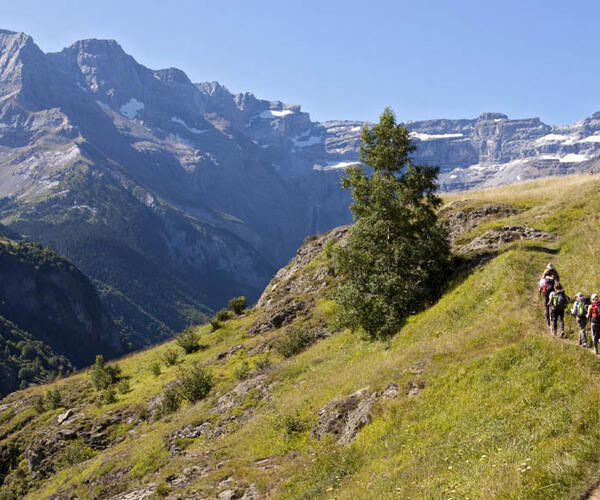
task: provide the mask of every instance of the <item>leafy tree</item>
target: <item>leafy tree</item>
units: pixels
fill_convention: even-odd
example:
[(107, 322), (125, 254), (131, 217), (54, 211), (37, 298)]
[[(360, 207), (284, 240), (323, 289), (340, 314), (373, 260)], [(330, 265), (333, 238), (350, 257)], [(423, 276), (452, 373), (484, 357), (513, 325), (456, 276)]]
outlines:
[(245, 296), (241, 296), (239, 297), (235, 297), (231, 299), (230, 300), (228, 304), (229, 308), (236, 314), (238, 315), (240, 314), (246, 309), (247, 305), (247, 301)]
[(396, 333), (406, 316), (437, 298), (444, 284), (449, 262), (449, 247), (445, 231), (437, 224), (436, 209), (442, 201), (435, 195), (438, 167), (415, 166), (409, 157), (417, 147), (411, 142), (407, 128), (396, 123), (394, 113), (386, 107), (377, 125), (362, 128), (360, 161), (372, 168), (370, 175), (360, 166), (350, 167), (342, 181), (342, 188), (352, 190), (353, 203), (351, 208), (356, 221), (346, 246), (338, 250), (337, 269), (344, 278), (334, 297), (341, 308), (337, 318), (339, 326), (346, 326), (354, 329), (360, 327), (372, 338), (383, 338)]

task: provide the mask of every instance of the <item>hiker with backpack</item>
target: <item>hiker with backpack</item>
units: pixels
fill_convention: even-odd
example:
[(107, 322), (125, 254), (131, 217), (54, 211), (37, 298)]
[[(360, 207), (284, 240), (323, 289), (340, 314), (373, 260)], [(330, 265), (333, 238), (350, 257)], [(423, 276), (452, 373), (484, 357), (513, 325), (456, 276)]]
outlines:
[(539, 292), (544, 302), (545, 312), (545, 316), (548, 326), (551, 326), (551, 319), (549, 301), (550, 295), (554, 290), (555, 284), (559, 282), (559, 277), (558, 273), (550, 262), (544, 271), (539, 283)]
[(591, 322), (591, 326), (592, 340), (594, 348), (595, 354), (598, 354), (598, 343), (600, 339), (600, 304), (598, 301), (598, 294), (593, 294), (591, 298), (592, 302), (588, 309), (587, 317)]
[(551, 330), (553, 335), (557, 336), (557, 322), (560, 326), (560, 337), (564, 338), (564, 315), (565, 309), (570, 299), (566, 295), (561, 284), (556, 282), (554, 286), (554, 290), (549, 294), (549, 298), (547, 304), (550, 310)]
[(575, 301), (571, 310), (571, 314), (576, 320), (579, 331), (579, 346), (588, 347), (586, 328), (588, 320), (587, 317), (588, 310), (590, 303), (590, 299), (581, 293), (577, 293), (575, 297)]

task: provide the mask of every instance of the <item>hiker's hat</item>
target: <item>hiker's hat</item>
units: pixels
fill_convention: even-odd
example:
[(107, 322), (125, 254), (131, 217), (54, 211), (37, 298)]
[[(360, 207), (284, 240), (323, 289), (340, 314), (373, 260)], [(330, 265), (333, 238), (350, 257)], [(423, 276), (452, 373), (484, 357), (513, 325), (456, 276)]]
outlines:
[(547, 268), (548, 269), (553, 269), (553, 267), (552, 263), (548, 263)]
[(594, 293), (593, 295), (592, 293), (591, 299), (594, 300), (598, 298), (598, 295)]

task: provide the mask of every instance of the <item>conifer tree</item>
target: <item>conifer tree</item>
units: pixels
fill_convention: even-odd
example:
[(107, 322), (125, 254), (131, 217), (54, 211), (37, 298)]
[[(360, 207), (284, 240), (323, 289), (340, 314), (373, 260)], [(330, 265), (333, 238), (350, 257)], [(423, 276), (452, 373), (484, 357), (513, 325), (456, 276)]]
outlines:
[(355, 221), (347, 246), (338, 250), (337, 267), (343, 279), (335, 297), (337, 303), (341, 306), (338, 321), (341, 325), (355, 329), (361, 327), (372, 338), (383, 338), (396, 333), (408, 315), (424, 307), (437, 298), (446, 280), (449, 262), (449, 246), (446, 233), (437, 223), (436, 209), (442, 202), (436, 195), (438, 167), (418, 166), (412, 163), (410, 156), (416, 149), (405, 126), (397, 124), (391, 108), (386, 108), (377, 125), (362, 127), (360, 161), (372, 169), (369, 174), (363, 166), (350, 167), (342, 181), (342, 188), (352, 190), (353, 203), (351, 207)]

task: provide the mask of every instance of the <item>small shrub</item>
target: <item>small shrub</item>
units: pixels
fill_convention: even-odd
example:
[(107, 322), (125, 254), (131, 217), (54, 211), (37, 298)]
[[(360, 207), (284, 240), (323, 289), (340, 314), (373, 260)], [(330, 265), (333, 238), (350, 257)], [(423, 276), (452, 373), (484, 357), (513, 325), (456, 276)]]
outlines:
[(184, 331), (176, 337), (176, 341), (179, 346), (183, 349), (186, 354), (190, 354), (197, 351), (199, 348), (198, 340), (198, 336), (193, 328), (194, 327), (187, 327)]
[(157, 486), (156, 490), (156, 494), (162, 497), (166, 497), (170, 494), (171, 490), (171, 489), (166, 483), (162, 483)]
[(221, 321), (220, 321), (215, 318), (210, 321), (210, 324), (212, 328), (212, 331), (215, 331), (219, 329), (222, 325)]
[(97, 355), (96, 358), (95, 363), (91, 370), (91, 377), (92, 383), (97, 390), (105, 389), (119, 380), (122, 371), (118, 365), (108, 366), (104, 364), (104, 360), (102, 355)]
[(178, 355), (176, 351), (171, 349), (168, 349), (163, 353), (162, 358), (166, 366), (172, 366), (176, 364), (178, 359)]
[(226, 321), (232, 317), (232, 312), (226, 309), (222, 309), (216, 313), (215, 318), (219, 321)]
[(246, 308), (247, 306), (247, 301), (245, 296), (241, 296), (239, 297), (235, 297), (230, 300), (228, 304), (229, 308), (237, 315), (241, 314)]
[(91, 458), (96, 454), (92, 449), (88, 447), (82, 439), (78, 439), (73, 441), (72, 441), (61, 450), (59, 465), (63, 468), (73, 466)]
[(162, 400), (160, 408), (160, 416), (165, 416), (175, 412), (179, 409), (181, 399), (179, 394), (178, 389), (175, 385), (172, 384), (164, 389), (162, 396)]
[(251, 370), (250, 364), (245, 360), (244, 360), (240, 366), (235, 370), (235, 375), (238, 380), (243, 380), (247, 379), (250, 374)]
[(117, 387), (118, 391), (122, 394), (126, 394), (126, 393), (130, 392), (130, 385), (128, 380), (127, 379), (123, 379), (118, 382)]
[(111, 404), (116, 402), (117, 401), (115, 388), (112, 385), (107, 387), (104, 391), (102, 399), (103, 399), (103, 403), (107, 404)]
[(271, 362), (269, 358), (268, 354), (255, 359), (255, 367), (259, 370), (263, 371), (267, 369), (271, 366)]
[(190, 369), (180, 372), (179, 383), (179, 393), (182, 398), (192, 403), (193, 403), (202, 399), (209, 393), (213, 386), (212, 376), (199, 363), (195, 363)]
[(46, 392), (45, 399), (46, 397), (46, 403), (49, 409), (55, 409), (60, 407), (62, 403), (62, 398), (60, 393), (57, 388), (52, 388)]
[(284, 428), (287, 436), (290, 437), (298, 433), (304, 432), (306, 429), (306, 423), (300, 417), (298, 412), (296, 415), (289, 415), (284, 418)]
[(301, 328), (297, 327), (292, 327), (287, 330), (284, 335), (280, 338), (276, 344), (276, 349), (280, 354), (286, 358), (288, 358), (300, 352), (312, 344), (314, 340), (308, 328), (304, 327)]
[(37, 413), (40, 414), (45, 412), (45, 410), (44, 401), (42, 397), (39, 396), (35, 398), (34, 403), (34, 407)]
[(158, 377), (161, 373), (160, 364), (157, 362), (152, 362), (150, 366), (150, 372), (156, 377)]

